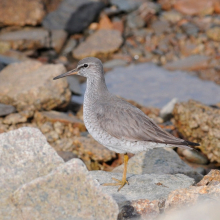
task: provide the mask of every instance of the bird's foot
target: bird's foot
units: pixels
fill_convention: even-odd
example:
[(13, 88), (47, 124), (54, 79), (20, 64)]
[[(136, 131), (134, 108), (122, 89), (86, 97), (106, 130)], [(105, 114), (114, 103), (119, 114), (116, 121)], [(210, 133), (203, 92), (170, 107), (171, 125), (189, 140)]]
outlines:
[(101, 185), (106, 186), (120, 186), (118, 190), (119, 192), (121, 188), (126, 184), (130, 185), (129, 184), (129, 183), (126, 179), (122, 180), (124, 179), (120, 180), (116, 179), (117, 178), (111, 178), (115, 181), (117, 182), (115, 183), (106, 183)]

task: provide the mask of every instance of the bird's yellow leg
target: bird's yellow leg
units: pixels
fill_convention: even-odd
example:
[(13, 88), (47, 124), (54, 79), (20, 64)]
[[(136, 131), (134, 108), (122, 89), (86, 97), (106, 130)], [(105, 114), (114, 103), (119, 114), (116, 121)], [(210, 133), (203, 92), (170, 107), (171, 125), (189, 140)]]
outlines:
[(123, 173), (122, 180), (119, 180), (115, 178), (111, 178), (115, 181), (117, 182), (115, 183), (106, 183), (102, 185), (104, 186), (120, 186), (118, 190), (118, 191), (127, 183), (129, 185), (128, 181), (126, 179), (127, 167), (128, 159), (129, 159), (127, 154), (128, 153), (124, 154), (124, 169)]

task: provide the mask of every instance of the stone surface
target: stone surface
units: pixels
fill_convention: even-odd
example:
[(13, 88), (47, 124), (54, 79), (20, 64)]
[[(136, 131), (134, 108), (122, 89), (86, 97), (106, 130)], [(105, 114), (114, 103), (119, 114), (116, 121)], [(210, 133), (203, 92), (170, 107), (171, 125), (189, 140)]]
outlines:
[(120, 10), (125, 12), (129, 12), (134, 10), (138, 8), (144, 1), (142, 0), (110, 0), (110, 2), (112, 5), (116, 5), (119, 9)]
[(208, 174), (204, 176), (202, 180), (198, 183), (195, 185), (200, 186), (214, 186), (220, 184), (220, 171), (218, 170), (213, 170), (215, 169), (211, 170)]
[(0, 153), (1, 157), (0, 182), (0, 213), (1, 219), (22, 219), (19, 212), (17, 212), (15, 207), (12, 203), (10, 197), (13, 191), (15, 190), (23, 184), (41, 176), (43, 176), (47, 174), (59, 165), (64, 163), (63, 161), (56, 153), (48, 144), (45, 138), (42, 134), (38, 129), (30, 128), (22, 128), (17, 130), (11, 131), (7, 133), (0, 134)]
[(63, 79), (55, 81), (52, 80), (54, 77), (67, 71), (61, 64), (53, 65), (52, 64), (44, 65), (42, 63), (35, 61), (26, 61), (24, 62), (11, 64), (2, 70), (0, 74), (0, 101), (1, 103), (13, 105), (18, 111), (22, 111), (27, 109), (36, 110), (49, 110), (58, 107), (66, 106), (70, 100), (71, 93), (68, 87), (67, 79)]
[(182, 208), (183, 206), (190, 207), (195, 204), (199, 202), (205, 201), (209, 201), (218, 200), (220, 197), (220, 184), (219, 184), (215, 186), (193, 186), (186, 188), (178, 189), (170, 193), (166, 201), (165, 206), (165, 210), (166, 212)]
[(220, 41), (220, 27), (215, 27), (208, 29), (206, 32), (207, 36), (211, 39), (215, 41)]
[(44, 47), (49, 47), (50, 42), (49, 37), (49, 32), (46, 30), (42, 28), (25, 28), (23, 29), (9, 32), (1, 33), (0, 36), (0, 43), (7, 43), (11, 49), (17, 50), (32, 49), (36, 49)]
[[(148, 214), (155, 217), (160, 213), (160, 208), (163, 208), (164, 204), (164, 201), (167, 197), (169, 193), (176, 189), (187, 187), (193, 184), (194, 180), (184, 175), (180, 174), (173, 175), (165, 174), (161, 175), (155, 174), (144, 174), (140, 175), (128, 174), (126, 179), (129, 181), (129, 185), (124, 186), (119, 192), (117, 192), (118, 186), (101, 186), (103, 192), (107, 193), (112, 196), (114, 200), (118, 203), (120, 212), (119, 219), (124, 219), (123, 216), (129, 219), (141, 216), (147, 218)], [(113, 173), (101, 171), (91, 171), (93, 178), (97, 180), (101, 184), (115, 182), (110, 178), (113, 177), (118, 179), (122, 179), (122, 173)]]
[(118, 50), (121, 45), (123, 41), (120, 32), (115, 30), (99, 30), (90, 36), (75, 49), (73, 51), (73, 57), (78, 58), (76, 59), (81, 59), (85, 57), (92, 56), (107, 56), (112, 53)]
[(9, 105), (7, 105), (0, 103), (0, 116), (5, 116), (10, 114), (16, 111), (16, 110), (13, 106)]
[(44, 8), (43, 1), (41, 0), (30, 1), (28, 0), (18, 0), (20, 1), (12, 0), (9, 1), (5, 0), (1, 0), (0, 3), (0, 15), (1, 13), (0, 22), (0, 26), (9, 26), (7, 25), (21, 26), (30, 25), (34, 26), (41, 23), (42, 20), (46, 13)]
[(12, 198), (13, 202), (19, 211), (23, 219), (83, 219), (94, 220), (98, 219), (103, 220), (109, 219), (110, 220), (116, 220), (118, 213), (118, 207), (115, 201), (106, 193), (102, 192), (97, 182), (93, 180), (91, 175), (90, 175), (82, 162), (78, 159), (74, 159), (62, 165), (61, 165), (45, 176), (36, 179), (23, 185), (14, 192)]
[(198, 1), (196, 0), (180, 0), (175, 2), (174, 7), (176, 10), (187, 15), (205, 15), (212, 14), (214, 10), (214, 1), (216, 0), (209, 0), (211, 1), (203, 0)]
[(183, 136), (185, 138), (191, 141), (196, 142), (201, 144), (197, 147), (207, 156), (210, 161), (215, 161), (220, 162), (220, 131), (219, 133), (220, 127), (220, 110), (218, 109), (212, 108), (196, 101), (191, 100), (185, 103), (180, 103), (176, 104), (173, 112), (176, 126), (178, 130)]
[[(191, 177), (192, 178), (194, 178), (196, 182), (200, 181), (202, 179), (202, 175), (198, 173), (179, 158), (179, 156), (172, 149), (168, 148), (159, 148), (157, 149), (152, 149), (145, 152), (142, 152), (132, 157), (128, 162), (128, 166), (127, 171), (128, 173), (137, 174), (184, 174)], [(122, 164), (121, 166), (117, 167), (112, 171), (114, 172), (123, 172), (124, 165)]]
[(184, 149), (178, 148), (177, 150), (178, 154), (184, 157), (184, 159), (192, 163), (201, 164), (208, 164), (209, 161), (208, 161), (207, 157), (206, 157), (202, 154), (199, 152), (193, 150), (193, 151), (188, 149)]
[(169, 70), (177, 70), (194, 71), (203, 69), (207, 69), (209, 65), (210, 57), (202, 55), (194, 55), (187, 57), (180, 60), (174, 61), (166, 64), (164, 67)]
[(68, 35), (64, 30), (55, 30), (51, 31), (51, 40), (52, 44), (51, 47), (54, 48), (57, 53), (59, 53), (63, 47), (64, 44), (67, 38), (67, 34)]
[(21, 114), (17, 113), (13, 113), (11, 114), (6, 116), (3, 121), (4, 124), (8, 124), (8, 125), (12, 124), (16, 124), (20, 123), (25, 122), (27, 121), (27, 117)]
[(105, 6), (105, 4), (104, 3), (100, 1), (94, 2), (91, 1), (87, 3), (82, 5), (71, 15), (66, 24), (65, 29), (69, 34), (73, 34), (80, 33), (92, 23), (98, 16), (101, 11)]
[(173, 110), (175, 105), (178, 101), (178, 99), (176, 98), (174, 98), (164, 106), (162, 108), (160, 111), (160, 117), (164, 119), (165, 120), (170, 119), (172, 115)]

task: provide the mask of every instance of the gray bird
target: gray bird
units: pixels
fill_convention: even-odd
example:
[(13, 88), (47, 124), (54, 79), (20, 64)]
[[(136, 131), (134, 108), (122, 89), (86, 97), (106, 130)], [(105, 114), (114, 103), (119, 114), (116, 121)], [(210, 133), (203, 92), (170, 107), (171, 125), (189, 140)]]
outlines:
[(165, 131), (158, 126), (146, 115), (139, 109), (124, 100), (121, 99), (110, 93), (107, 88), (105, 81), (102, 62), (98, 59), (94, 57), (87, 57), (78, 62), (77, 68), (53, 78), (55, 79), (53, 80), (75, 74), (80, 75), (87, 78), (87, 86), (84, 99), (84, 103), (83, 114), (85, 126), (94, 139), (109, 149), (118, 153), (124, 154), (124, 170), (122, 180), (113, 179), (117, 183), (107, 183), (103, 185), (116, 185), (120, 186), (119, 191), (127, 182), (126, 177), (128, 157), (127, 152), (135, 154), (152, 148), (169, 147), (169, 145), (185, 148), (192, 149), (189, 145), (194, 146), (199, 146), (199, 144), (183, 140), (175, 137)]

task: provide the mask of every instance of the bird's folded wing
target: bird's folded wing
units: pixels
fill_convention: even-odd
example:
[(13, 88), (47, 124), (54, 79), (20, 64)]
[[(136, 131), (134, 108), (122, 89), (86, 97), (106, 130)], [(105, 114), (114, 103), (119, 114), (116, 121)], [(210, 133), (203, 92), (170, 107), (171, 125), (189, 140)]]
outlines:
[(181, 145), (188, 145), (186, 141), (175, 137), (163, 130), (158, 126), (147, 116), (140, 110), (126, 102), (126, 105), (119, 105), (113, 106), (107, 103), (103, 103), (98, 105), (95, 110), (98, 122), (102, 129), (108, 133), (116, 138), (121, 139), (132, 141), (146, 141), (159, 143)]

